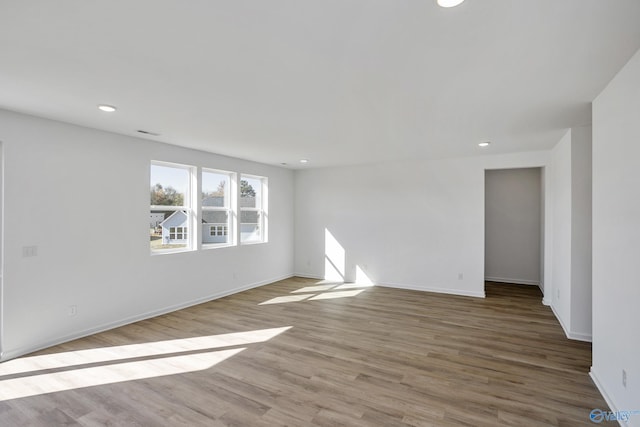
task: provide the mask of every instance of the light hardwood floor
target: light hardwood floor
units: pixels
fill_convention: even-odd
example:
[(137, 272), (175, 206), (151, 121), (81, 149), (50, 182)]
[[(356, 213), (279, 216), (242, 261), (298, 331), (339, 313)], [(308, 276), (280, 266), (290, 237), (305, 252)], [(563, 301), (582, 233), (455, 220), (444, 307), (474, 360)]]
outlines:
[(588, 376), (591, 344), (567, 340), (549, 308), (542, 305), (540, 291), (535, 287), (486, 283), (487, 299), (483, 299), (377, 287), (359, 288), (348, 285), (320, 284), (315, 280), (294, 278), (47, 349), (0, 365), (0, 426), (114, 425), (139, 426), (183, 425), (188, 426), (490, 426), (501, 425), (524, 426), (589, 426), (589, 412), (594, 408), (608, 409)]

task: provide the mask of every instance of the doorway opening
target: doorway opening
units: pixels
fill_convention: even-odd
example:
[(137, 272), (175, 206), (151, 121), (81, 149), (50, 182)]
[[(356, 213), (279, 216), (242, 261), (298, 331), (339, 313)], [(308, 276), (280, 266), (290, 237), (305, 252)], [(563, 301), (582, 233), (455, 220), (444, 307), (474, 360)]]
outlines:
[(538, 286), (544, 294), (544, 210), (545, 206), (544, 193), (544, 170), (539, 166), (529, 168), (485, 170), (485, 283), (492, 282), (505, 284)]

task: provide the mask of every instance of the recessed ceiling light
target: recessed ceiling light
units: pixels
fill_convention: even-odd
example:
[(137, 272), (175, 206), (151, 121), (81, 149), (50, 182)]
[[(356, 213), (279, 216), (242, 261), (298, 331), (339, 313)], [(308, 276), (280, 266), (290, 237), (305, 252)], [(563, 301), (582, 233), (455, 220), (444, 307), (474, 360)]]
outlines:
[(104, 104), (100, 104), (99, 106), (98, 104), (98, 109), (104, 112), (114, 112), (118, 109), (116, 107), (109, 105)]
[(301, 158), (300, 163), (304, 163), (302, 164), (307, 163), (308, 163), (308, 160), (306, 159), (302, 159)]
[(484, 141), (486, 142), (480, 142), (478, 145), (481, 147), (486, 147), (490, 145), (490, 142), (488, 141)]
[(437, 4), (442, 7), (447, 8), (453, 7), (457, 6), (463, 2), (465, 0), (437, 0)]

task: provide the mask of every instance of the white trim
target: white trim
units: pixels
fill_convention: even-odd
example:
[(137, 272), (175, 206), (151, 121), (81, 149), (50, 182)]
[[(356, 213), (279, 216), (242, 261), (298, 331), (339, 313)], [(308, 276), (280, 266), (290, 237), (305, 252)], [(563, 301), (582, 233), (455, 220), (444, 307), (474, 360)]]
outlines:
[(592, 342), (592, 336), (593, 335), (589, 334), (574, 332), (570, 332), (567, 336), (568, 336), (568, 338), (573, 340), (587, 342)]
[[(617, 412), (619, 411), (617, 407), (614, 403), (612, 398), (606, 391), (602, 383), (598, 378), (595, 371), (593, 366), (591, 366), (589, 374), (593, 382), (600, 393), (609, 407), (612, 412)], [(619, 425), (623, 427), (631, 427), (630, 424), (623, 420), (618, 420)], [(608, 408), (599, 408), (605, 410)]]
[(401, 289), (412, 290), (445, 294), (482, 298), (486, 297), (484, 290), (481, 292), (477, 292), (457, 289), (443, 288), (429, 287), (413, 285), (402, 284), (394, 283), (389, 283), (375, 282), (375, 286)]
[(497, 277), (485, 277), (485, 281), (489, 281), (502, 283), (506, 283), (524, 285), (534, 285), (540, 287), (541, 285), (540, 281), (529, 280), (523, 279), (505, 278)]
[[(592, 342), (592, 334), (586, 334), (577, 332), (573, 332), (569, 330), (563, 322), (561, 317), (560, 317), (555, 309), (553, 304), (548, 304), (557, 319), (563, 330), (567, 338), (573, 340), (588, 342)], [(544, 299), (543, 302), (544, 304)]]
[(293, 277), (297, 277), (310, 279), (321, 280), (325, 280), (324, 278), (318, 275), (315, 275), (308, 273), (295, 272), (293, 276)]
[(290, 273), (282, 276), (249, 284), (232, 289), (220, 292), (186, 302), (151, 311), (138, 315), (131, 316), (121, 320), (107, 323), (77, 332), (69, 334), (32, 346), (28, 346), (3, 352), (0, 361), (4, 361), (60, 344), (123, 326), (183, 309), (234, 294), (251, 289), (262, 286), (293, 277)]
[(202, 243), (201, 248), (202, 251), (206, 251), (206, 250), (222, 248), (234, 247), (235, 245), (232, 244), (227, 242), (228, 243)]

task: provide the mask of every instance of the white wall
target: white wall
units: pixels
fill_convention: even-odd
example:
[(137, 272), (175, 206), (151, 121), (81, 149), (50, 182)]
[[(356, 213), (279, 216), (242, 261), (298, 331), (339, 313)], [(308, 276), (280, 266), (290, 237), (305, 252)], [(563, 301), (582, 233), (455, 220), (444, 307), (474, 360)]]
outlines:
[(485, 279), (500, 282), (539, 285), (541, 268), (541, 195), (541, 168), (523, 168), (521, 169), (486, 170), (485, 182)]
[(571, 128), (571, 166), (572, 180), (571, 199), (572, 203), (571, 218), (571, 329), (573, 336), (579, 339), (591, 340), (592, 332), (592, 126), (584, 126)]
[[(60, 341), (289, 276), (293, 273), (293, 173), (289, 170), (120, 135), (103, 132), (0, 110), (0, 138), (4, 146), (5, 177), (4, 196), (4, 231), (3, 358), (12, 357)], [(269, 180), (269, 243), (263, 244), (223, 248), (150, 257), (148, 229), (149, 160), (167, 161), (266, 176)], [(38, 256), (25, 258), (21, 255), (23, 246), (38, 246)], [(77, 316), (69, 316), (66, 311), (70, 305), (77, 305)]]
[[(638, 271), (640, 256), (640, 166), (640, 52), (636, 54), (593, 103), (593, 357), (592, 376), (611, 406), (619, 410), (640, 410), (640, 281)], [(635, 415), (631, 420), (630, 426), (640, 426), (640, 415)], [(622, 386), (622, 369), (627, 370), (627, 387)]]
[(567, 334), (570, 332), (571, 302), (571, 184), (572, 177), (571, 168), (571, 129), (566, 134), (551, 151), (551, 163), (550, 167), (551, 191), (552, 227), (551, 240), (552, 252), (551, 279), (546, 290), (551, 293), (551, 306)]
[(592, 336), (591, 319), (591, 137), (592, 130), (590, 126), (571, 128), (551, 151), (551, 162), (549, 170), (550, 186), (551, 230), (551, 255), (550, 278), (547, 289), (545, 301), (550, 304), (568, 337), (574, 339), (590, 341)]
[(390, 286), (477, 296), (484, 296), (484, 181), (485, 169), (546, 166), (548, 152), (425, 161), (391, 162), (377, 165), (297, 171), (295, 180), (296, 234), (295, 269), (300, 276), (325, 277), (325, 228), (345, 250), (345, 280), (355, 280), (356, 265), (374, 282)]

